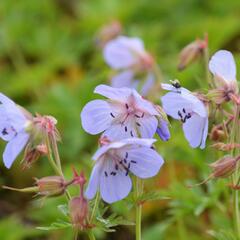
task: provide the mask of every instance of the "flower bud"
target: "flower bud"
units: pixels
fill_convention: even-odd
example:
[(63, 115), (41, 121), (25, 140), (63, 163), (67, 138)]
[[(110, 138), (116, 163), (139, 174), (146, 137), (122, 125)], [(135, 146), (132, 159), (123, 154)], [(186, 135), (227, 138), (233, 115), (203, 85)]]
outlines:
[(75, 228), (84, 229), (88, 226), (88, 201), (82, 196), (78, 196), (80, 197), (75, 197), (70, 200), (69, 205), (69, 209), (71, 221), (73, 225)]
[(28, 144), (25, 150), (24, 155), (23, 162), (22, 160), (23, 165), (23, 169), (27, 169), (31, 167), (32, 164), (38, 160), (40, 156), (43, 156), (47, 154), (48, 150), (47, 151), (47, 146), (44, 144), (37, 145), (36, 147), (31, 147), (31, 144)]
[(179, 70), (183, 70), (184, 69), (190, 64), (196, 60), (202, 55), (203, 51), (208, 45), (208, 40), (206, 36), (205, 39), (201, 40), (202, 39), (198, 39), (184, 47), (180, 53), (179, 59), (180, 57), (178, 68)]
[(37, 185), (39, 190), (38, 193), (40, 195), (51, 197), (52, 196), (58, 196), (63, 195), (68, 185), (65, 181), (63, 177), (59, 176), (49, 176), (40, 179), (36, 179), (36, 185)]
[(220, 142), (214, 144), (211, 146), (217, 149), (217, 150), (224, 151), (230, 151), (237, 148), (240, 148), (240, 144), (234, 143), (227, 143), (227, 144)]
[(224, 130), (222, 125), (218, 125), (214, 126), (211, 130), (210, 135), (210, 139), (213, 141), (217, 142), (225, 139), (226, 138), (226, 134)]
[(240, 158), (238, 157), (224, 156), (224, 157), (209, 165), (212, 169), (213, 171), (211, 175), (209, 175), (213, 178), (224, 178), (230, 176), (235, 170), (237, 166), (237, 163)]

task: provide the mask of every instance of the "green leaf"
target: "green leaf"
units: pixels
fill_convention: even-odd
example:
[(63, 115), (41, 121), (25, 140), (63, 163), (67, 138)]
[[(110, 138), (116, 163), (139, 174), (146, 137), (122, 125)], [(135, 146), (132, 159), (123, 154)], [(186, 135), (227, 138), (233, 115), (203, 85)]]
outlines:
[(68, 222), (62, 220), (58, 220), (58, 221), (53, 223), (49, 226), (43, 227), (37, 227), (38, 230), (49, 231), (60, 229), (63, 229), (72, 227), (72, 224)]
[(58, 209), (64, 216), (68, 217), (69, 216), (69, 212), (68, 205), (66, 204), (61, 204), (63, 205), (58, 205)]

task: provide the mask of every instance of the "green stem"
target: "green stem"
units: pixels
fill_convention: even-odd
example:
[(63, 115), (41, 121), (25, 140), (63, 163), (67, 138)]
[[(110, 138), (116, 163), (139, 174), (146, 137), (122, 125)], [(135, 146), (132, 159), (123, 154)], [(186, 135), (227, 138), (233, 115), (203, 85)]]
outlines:
[[(136, 215), (135, 230), (136, 240), (141, 240), (141, 222), (142, 208), (142, 204), (137, 201), (136, 202)], [(136, 198), (136, 201), (142, 193), (143, 189), (142, 180), (137, 177), (136, 176), (135, 191), (135, 200)]]
[(92, 223), (92, 221), (95, 215), (96, 211), (99, 201), (100, 197), (99, 199), (99, 192), (97, 192), (95, 199), (94, 205), (91, 215), (90, 219), (90, 223)]
[[(233, 190), (234, 202), (234, 215), (236, 232), (239, 239), (240, 239), (240, 225), (239, 198), (238, 192), (237, 190)], [(239, 120), (240, 106), (237, 105), (235, 112), (235, 116), (232, 128), (232, 132), (230, 142), (231, 143), (239, 142), (240, 138), (239, 131)], [(238, 184), (239, 180), (239, 176), (238, 167), (239, 163), (237, 163), (237, 166), (234, 174), (232, 178), (233, 186)], [(232, 156), (236, 155), (240, 152), (238, 150), (234, 151), (234, 148), (231, 153)]]
[(61, 161), (60, 158), (58, 149), (57, 142), (55, 137), (53, 137), (52, 140), (53, 153), (56, 161), (56, 163), (60, 172), (61, 172), (61, 175), (64, 176), (63, 172), (62, 171)]
[(208, 45), (205, 49), (204, 47), (203, 53), (204, 57), (204, 61), (205, 75), (207, 81), (210, 88), (213, 88), (215, 84), (214, 83), (210, 75), (208, 64), (209, 64), (209, 52)]
[(95, 237), (92, 231), (91, 230), (88, 232), (88, 236), (90, 240), (95, 240)]

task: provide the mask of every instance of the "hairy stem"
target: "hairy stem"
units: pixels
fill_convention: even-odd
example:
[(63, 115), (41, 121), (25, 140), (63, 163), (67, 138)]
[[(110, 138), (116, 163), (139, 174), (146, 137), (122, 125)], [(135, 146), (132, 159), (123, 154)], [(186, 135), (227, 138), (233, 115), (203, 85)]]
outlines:
[(90, 223), (92, 223), (92, 221), (95, 215), (96, 211), (99, 201), (100, 197), (99, 199), (99, 192), (97, 192), (95, 199), (94, 205), (91, 215), (90, 219)]
[(141, 196), (143, 189), (143, 184), (142, 180), (137, 177), (136, 176), (135, 185), (135, 191), (136, 207), (136, 215), (135, 230), (136, 240), (141, 240), (141, 222), (142, 208), (142, 204), (137, 201), (139, 197), (140, 196)]

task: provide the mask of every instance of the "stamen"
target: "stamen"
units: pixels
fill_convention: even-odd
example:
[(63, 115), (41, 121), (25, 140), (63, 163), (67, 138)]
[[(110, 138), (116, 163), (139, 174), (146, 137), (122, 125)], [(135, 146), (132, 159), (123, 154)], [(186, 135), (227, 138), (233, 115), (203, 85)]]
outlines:
[(108, 175), (106, 171), (104, 172), (106, 177), (108, 177)]
[(123, 163), (127, 163), (127, 160), (126, 159), (122, 160), (125, 162)]
[(135, 160), (131, 160), (131, 164), (132, 163), (136, 164), (137, 162)]
[(127, 103), (125, 105), (128, 110), (129, 108), (129, 107)]
[(113, 176), (117, 175), (116, 174), (116, 172), (112, 171), (110, 174)]
[(115, 166), (116, 171), (118, 171), (119, 168), (117, 164)]
[(140, 123), (136, 122), (136, 125), (140, 127), (142, 125)]
[(125, 126), (125, 132), (127, 132), (127, 126)]
[(183, 117), (181, 113), (179, 109), (178, 114), (180, 118), (184, 118)]
[(130, 169), (130, 163), (128, 163), (128, 167), (126, 168)]
[(5, 127), (2, 131), (3, 136), (4, 135), (8, 135), (7, 129)]
[(184, 107), (183, 109), (183, 113), (186, 113), (186, 111)]
[(112, 114), (114, 113), (110, 113), (110, 115), (114, 118), (116, 117)]
[(134, 136), (132, 130), (131, 129), (130, 134), (133, 138)]
[(125, 157), (127, 160), (128, 156), (128, 152), (126, 152)]
[(125, 176), (127, 176), (129, 172), (129, 169), (126, 169), (126, 173)]
[(134, 116), (137, 118), (142, 118), (136, 114)]
[(143, 112), (141, 116), (141, 118), (143, 118), (145, 113)]

